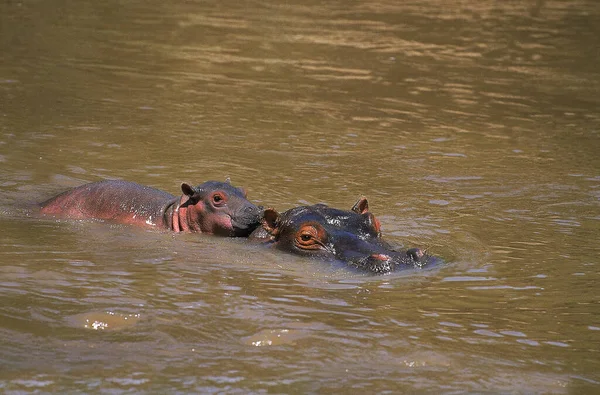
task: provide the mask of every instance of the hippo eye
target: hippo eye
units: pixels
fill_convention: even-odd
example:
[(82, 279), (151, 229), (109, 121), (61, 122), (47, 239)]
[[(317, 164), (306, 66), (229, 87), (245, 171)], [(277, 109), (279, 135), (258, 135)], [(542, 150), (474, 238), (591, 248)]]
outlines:
[(302, 249), (318, 249), (322, 248), (322, 242), (319, 238), (319, 233), (317, 229), (312, 225), (308, 225), (301, 228), (297, 233), (295, 238), (295, 242), (296, 246)]
[(212, 195), (212, 201), (215, 206), (221, 206), (225, 204), (226, 202), (226, 197), (221, 193), (217, 192)]

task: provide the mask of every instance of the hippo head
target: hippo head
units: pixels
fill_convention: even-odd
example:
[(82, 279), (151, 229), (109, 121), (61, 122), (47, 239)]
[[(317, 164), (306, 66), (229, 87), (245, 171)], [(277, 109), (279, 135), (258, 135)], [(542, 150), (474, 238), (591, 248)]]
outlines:
[(297, 207), (280, 214), (273, 209), (266, 209), (263, 214), (262, 226), (255, 231), (251, 238), (271, 243), (279, 249), (299, 255), (341, 261), (361, 271), (379, 274), (389, 273), (403, 267), (420, 267), (426, 263), (427, 258), (420, 249), (416, 248), (401, 252), (395, 250), (381, 238), (380, 224), (373, 214), (368, 211), (368, 200), (363, 197), (348, 211), (331, 208), (323, 204)]
[(176, 214), (178, 218), (174, 218), (173, 223), (177, 222), (182, 230), (187, 230), (225, 236), (234, 236), (247, 237), (260, 223), (262, 209), (249, 202), (246, 197), (246, 193), (243, 189), (234, 187), (228, 182), (208, 181), (198, 186), (193, 187), (185, 183), (181, 186), (183, 194)]

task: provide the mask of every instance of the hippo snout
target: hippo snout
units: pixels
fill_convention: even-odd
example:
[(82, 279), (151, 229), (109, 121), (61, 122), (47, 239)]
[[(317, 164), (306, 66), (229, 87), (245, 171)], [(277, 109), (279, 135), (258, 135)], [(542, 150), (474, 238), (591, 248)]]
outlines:
[(396, 271), (401, 268), (406, 267), (420, 267), (428, 262), (428, 256), (424, 254), (422, 250), (416, 248), (403, 252), (390, 250), (390, 251), (372, 253), (368, 255), (341, 258), (360, 270), (364, 270), (376, 274), (384, 274)]
[(251, 233), (260, 225), (260, 221), (262, 217), (262, 207), (258, 207), (250, 204), (237, 211), (232, 217), (232, 225), (234, 229), (235, 235), (239, 237), (246, 237)]

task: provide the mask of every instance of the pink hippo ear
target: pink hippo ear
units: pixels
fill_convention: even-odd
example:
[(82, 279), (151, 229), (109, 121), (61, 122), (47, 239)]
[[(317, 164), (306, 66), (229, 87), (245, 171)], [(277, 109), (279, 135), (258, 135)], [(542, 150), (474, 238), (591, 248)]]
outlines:
[(355, 203), (351, 210), (359, 214), (364, 214), (368, 212), (368, 203), (367, 198), (363, 196)]
[(274, 235), (278, 232), (280, 215), (275, 209), (271, 208), (266, 208), (263, 213), (263, 219), (260, 221), (263, 227), (269, 234)]
[(182, 183), (181, 188), (183, 193), (189, 197), (192, 197), (195, 193), (193, 187), (186, 183)]

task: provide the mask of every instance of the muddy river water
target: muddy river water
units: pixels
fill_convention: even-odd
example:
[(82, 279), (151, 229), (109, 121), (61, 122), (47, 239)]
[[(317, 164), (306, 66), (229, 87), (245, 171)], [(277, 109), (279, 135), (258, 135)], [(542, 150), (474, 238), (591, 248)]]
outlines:
[[(418, 1), (369, 0), (363, 1), (45, 1), (0, 2), (0, 393), (112, 393), (598, 393), (600, 386), (600, 10), (596, 1)], [(419, 246), (445, 259), (441, 266), (376, 277), (250, 245), (245, 240), (170, 233), (94, 221), (78, 221), (41, 217), (33, 205), (76, 185), (104, 179), (126, 179), (178, 194), (181, 184), (226, 179), (246, 188), (253, 203), (283, 209), (321, 202), (348, 210), (359, 196), (366, 195), (388, 241), (400, 246)]]

